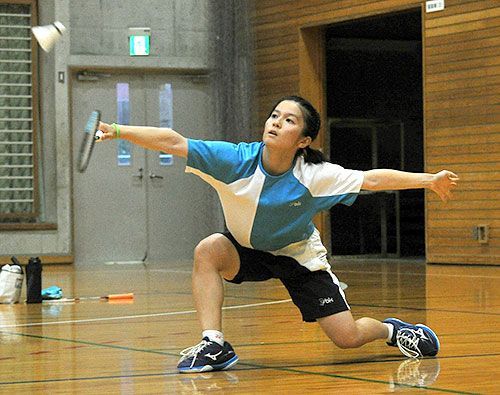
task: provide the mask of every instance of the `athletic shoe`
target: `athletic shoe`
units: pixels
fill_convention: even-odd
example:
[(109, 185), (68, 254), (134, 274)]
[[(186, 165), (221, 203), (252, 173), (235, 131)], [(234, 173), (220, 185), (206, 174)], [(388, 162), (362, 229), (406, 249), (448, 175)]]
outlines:
[(237, 363), (238, 357), (235, 353), (232, 347), (228, 342), (224, 342), (224, 347), (215, 342), (210, 341), (208, 337), (204, 337), (200, 343), (192, 347), (187, 348), (180, 353), (181, 357), (177, 366), (180, 373), (190, 373), (205, 372), (215, 370), (224, 370), (228, 369)]
[(428, 327), (422, 324), (413, 325), (394, 318), (388, 318), (382, 322), (392, 324), (394, 328), (393, 334), (390, 342), (387, 342), (388, 345), (396, 347), (396, 345), (405, 356), (413, 358), (417, 358), (427, 356), (434, 356), (438, 353), (440, 346), (439, 340), (436, 334)]

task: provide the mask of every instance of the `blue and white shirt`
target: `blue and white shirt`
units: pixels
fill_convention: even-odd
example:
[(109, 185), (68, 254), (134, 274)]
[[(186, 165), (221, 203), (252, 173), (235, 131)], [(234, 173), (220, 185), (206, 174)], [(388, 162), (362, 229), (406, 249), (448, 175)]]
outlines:
[(326, 257), (326, 250), (323, 246), (313, 223), (313, 217), (319, 212), (340, 203), (350, 205), (355, 201), (363, 182), (363, 171), (346, 170), (340, 166), (327, 162), (319, 164), (306, 163), (302, 157), (298, 157), (290, 170), (278, 176), (269, 175), (262, 166), (262, 153), (264, 144), (260, 142), (235, 144), (221, 141), (205, 141), (189, 139), (186, 172), (195, 174), (212, 186), (218, 193), (222, 206), (227, 227), (236, 240), (243, 246), (270, 252), (276, 255), (284, 255), (292, 257), (311, 270), (323, 270), (329, 267)]

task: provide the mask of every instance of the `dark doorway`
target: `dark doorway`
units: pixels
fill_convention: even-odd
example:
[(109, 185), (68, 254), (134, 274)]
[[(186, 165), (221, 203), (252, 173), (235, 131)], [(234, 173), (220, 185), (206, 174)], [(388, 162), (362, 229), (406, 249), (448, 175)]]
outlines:
[[(423, 172), (423, 121), (421, 15), (420, 8), (410, 11), (356, 20), (330, 26), (326, 29), (327, 96), (330, 160), (345, 167), (362, 170), (377, 168), (390, 168), (416, 172)], [(335, 206), (330, 211), (333, 255), (408, 256), (425, 256), (424, 194), (422, 190), (374, 192), (363, 192), (352, 207)]]

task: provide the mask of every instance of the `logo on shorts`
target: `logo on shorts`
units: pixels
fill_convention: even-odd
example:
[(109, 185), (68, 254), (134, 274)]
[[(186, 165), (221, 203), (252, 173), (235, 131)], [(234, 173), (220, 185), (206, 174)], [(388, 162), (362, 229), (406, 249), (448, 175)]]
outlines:
[(288, 205), (291, 207), (299, 207), (303, 204), (302, 203), (301, 201), (294, 201), (296, 202), (292, 202)]
[(334, 299), (330, 297), (326, 298), (319, 298), (319, 302), (320, 306), (325, 306), (327, 304), (333, 303), (334, 301)]

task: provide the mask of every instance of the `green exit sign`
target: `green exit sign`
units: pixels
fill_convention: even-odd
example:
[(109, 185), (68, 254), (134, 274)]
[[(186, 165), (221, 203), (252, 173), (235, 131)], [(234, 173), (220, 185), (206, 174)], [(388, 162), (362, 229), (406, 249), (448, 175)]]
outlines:
[(150, 53), (150, 40), (151, 32), (150, 28), (129, 28), (129, 52), (130, 56), (148, 56)]

